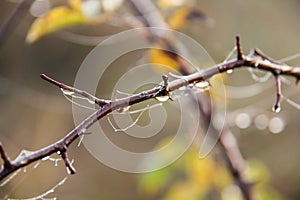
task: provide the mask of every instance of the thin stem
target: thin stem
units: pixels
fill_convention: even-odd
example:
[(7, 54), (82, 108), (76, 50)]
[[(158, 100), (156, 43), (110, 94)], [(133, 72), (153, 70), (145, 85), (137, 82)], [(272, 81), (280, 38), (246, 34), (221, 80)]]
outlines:
[[(113, 111), (122, 108), (148, 100), (169, 92), (176, 90), (181, 87), (199, 81), (206, 80), (215, 75), (225, 72), (230, 69), (238, 68), (243, 66), (250, 67), (272, 72), (276, 71), (280, 73), (277, 74), (292, 76), (299, 79), (300, 77), (300, 67), (293, 67), (286, 65), (280, 65), (268, 62), (267, 63), (254, 57), (255, 58), (248, 58), (244, 60), (237, 60), (226, 63), (222, 63), (205, 70), (188, 75), (184, 79), (176, 79), (168, 83), (168, 90), (162, 85), (153, 88), (133, 95), (112, 101), (110, 100), (104, 100), (104, 102), (111, 102), (105, 104), (85, 119), (63, 138), (48, 146), (38, 150), (31, 152), (27, 155), (19, 156), (14, 160), (10, 161), (8, 156), (1, 144), (0, 147), (0, 152), (4, 164), (0, 172), (0, 181), (20, 168), (24, 167), (36, 161), (40, 160), (57, 152), (57, 151), (61, 151), (62, 157), (65, 161), (66, 165), (72, 172), (73, 168), (69, 168), (70, 167), (67, 155), (63, 153), (80, 135), (84, 131), (96, 122)], [(55, 80), (43, 74), (42, 78), (55, 85), (60, 87), (64, 87), (71, 89), (66, 85)], [(73, 91), (82, 91), (75, 88), (73, 88)], [(75, 168), (73, 172), (75, 173)]]
[(105, 105), (110, 103), (111, 102), (106, 100), (100, 99), (98, 98), (85, 91), (69, 86), (63, 83), (57, 81), (51, 78), (44, 74), (40, 74), (41, 78), (57, 86), (61, 89), (76, 93), (82, 96), (87, 98), (89, 100), (96, 103), (97, 104), (101, 107)]
[(280, 107), (282, 93), (281, 90), (281, 80), (279, 75), (275, 75), (276, 89), (276, 99), (273, 109), (275, 112), (279, 112), (281, 108)]

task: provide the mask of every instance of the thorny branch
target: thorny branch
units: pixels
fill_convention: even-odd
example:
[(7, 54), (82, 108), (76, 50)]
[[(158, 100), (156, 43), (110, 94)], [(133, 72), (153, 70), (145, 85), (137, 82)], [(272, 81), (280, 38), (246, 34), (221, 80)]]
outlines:
[[(278, 76), (282, 75), (286, 75), (294, 77), (299, 80), (300, 76), (300, 67), (294, 67), (283, 64), (278, 64), (262, 58), (258, 56), (246, 56), (242, 54), (242, 60), (237, 59), (216, 65), (208, 69), (185, 76), (184, 79), (175, 79), (174, 81), (168, 82), (168, 88), (164, 85), (160, 85), (151, 89), (121, 99), (100, 101), (100, 108), (84, 120), (64, 137), (56, 142), (45, 147), (22, 156), (18, 156), (15, 160), (10, 160), (3, 146), (0, 143), (0, 153), (3, 161), (1, 170), (0, 171), (0, 181), (2, 180), (10, 174), (21, 168), (26, 166), (34, 162), (42, 159), (55, 153), (59, 154), (65, 162), (66, 166), (71, 173), (75, 173), (75, 169), (72, 167), (67, 155), (67, 147), (71, 144), (79, 137), (81, 133), (103, 117), (115, 110), (145, 101), (149, 99), (154, 98), (163, 94), (167, 94), (182, 87), (202, 81), (207, 80), (213, 76), (224, 72), (242, 67), (249, 67), (267, 71), (274, 73), (275, 71)], [(61, 83), (45, 75), (41, 75), (42, 78), (53, 84), (62, 88), (66, 88), (75, 91), (76, 89)], [(238, 47), (241, 44), (237, 43)]]
[[(237, 143), (235, 138), (233, 134), (228, 128), (224, 127), (223, 130), (220, 130), (214, 126), (210, 126), (211, 125), (210, 121), (212, 116), (211, 109), (207, 109), (208, 107), (210, 108), (210, 102), (206, 96), (200, 93), (194, 100), (198, 102), (200, 110), (202, 116), (204, 116), (202, 120), (202, 129), (206, 130), (211, 127), (214, 135), (219, 135), (218, 143), (221, 149), (223, 159), (236, 183), (239, 187), (243, 195), (245, 200), (252, 200), (254, 195), (253, 191), (251, 189), (251, 185), (246, 182), (243, 177), (243, 172), (245, 167), (245, 163), (240, 151)], [(167, 56), (176, 61), (179, 65), (179, 71), (184, 75), (188, 75), (196, 71), (179, 56), (183, 52), (187, 52), (183, 45), (173, 37), (169, 33), (166, 37), (166, 34), (162, 34), (158, 35), (154, 32), (149, 31), (148, 36), (148, 40), (156, 39), (158, 44), (164, 49), (168, 49), (170, 51), (164, 51)], [(167, 29), (169, 28), (163, 17), (159, 11), (151, 1), (135, 0), (129, 0), (133, 8), (141, 17), (141, 23), (144, 23), (144, 26), (151, 27), (159, 27)], [(243, 60), (244, 58), (243, 52), (241, 47), (240, 38), (236, 37), (237, 60)], [(168, 52), (179, 52), (179, 54), (173, 53)], [(261, 56), (268, 57), (261, 53)], [(257, 49), (255, 52), (260, 53)], [(151, 17), (149, 17), (149, 13), (151, 13)]]

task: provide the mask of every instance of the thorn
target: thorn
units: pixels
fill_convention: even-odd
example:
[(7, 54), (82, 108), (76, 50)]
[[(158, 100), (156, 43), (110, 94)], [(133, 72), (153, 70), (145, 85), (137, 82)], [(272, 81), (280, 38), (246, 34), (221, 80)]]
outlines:
[(63, 150), (60, 150), (62, 159), (64, 160), (66, 167), (70, 173), (71, 174), (75, 174), (76, 172), (75, 168), (73, 167), (68, 157), (68, 155), (65, 147)]
[(237, 59), (240, 60), (244, 60), (244, 57), (243, 52), (241, 47), (240, 36), (236, 36), (236, 40), (237, 54)]
[(7, 154), (3, 147), (2, 143), (0, 141), (0, 152), (2, 160), (3, 160), (3, 164), (4, 168), (11, 168), (12, 166), (10, 159)]

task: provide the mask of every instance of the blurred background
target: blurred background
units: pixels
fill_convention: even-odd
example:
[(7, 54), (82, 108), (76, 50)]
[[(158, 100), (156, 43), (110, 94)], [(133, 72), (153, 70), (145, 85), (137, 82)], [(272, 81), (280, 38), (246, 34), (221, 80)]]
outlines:
[[(25, 41), (29, 30), (37, 15), (43, 15), (31, 6), (25, 13), (0, 46), (0, 107), (1, 111), (0, 122), (0, 140), (12, 159), (24, 149), (29, 151), (39, 149), (61, 138), (74, 127), (72, 115), (72, 104), (64, 98), (59, 90), (41, 79), (39, 75), (43, 73), (72, 86), (79, 67), (96, 44), (108, 36), (129, 28), (104, 22), (98, 24), (83, 23), (58, 29), (31, 43)], [(283, 82), (283, 94), (288, 99), (282, 102), (281, 112), (276, 113), (271, 110), (275, 100), (275, 90), (273, 78), (257, 81), (258, 77), (265, 77), (265, 73), (258, 73), (257, 77), (244, 68), (227, 75), (228, 95), (228, 111), (230, 128), (237, 138), (244, 158), (257, 167), (253, 173), (268, 183), (266, 193), (274, 195), (262, 199), (300, 199), (300, 170), (299, 144), (300, 140), (298, 118), (300, 105), (289, 101), (300, 102), (299, 87), (293, 78), (286, 77)], [(300, 52), (299, 34), (300, 30), (300, 0), (270, 0), (260, 1), (232, 0), (222, 1), (218, 0), (204, 1), (187, 1), (174, 7), (166, 2), (153, 1), (164, 16), (168, 17), (183, 6), (192, 6), (205, 14), (209, 20), (199, 20), (187, 21), (177, 29), (198, 41), (208, 52), (216, 63), (222, 62), (234, 46), (235, 35), (241, 35), (243, 50), (247, 53), (254, 48), (259, 48), (274, 59), (281, 59)], [(190, 191), (191, 197), (185, 195), (185, 199), (199, 199), (199, 197), (193, 197), (189, 184), (181, 180), (182, 169), (187, 168), (184, 158), (194, 155), (197, 160), (197, 149), (180, 159), (156, 176), (150, 177), (116, 171), (102, 164), (90, 155), (83, 145), (79, 147), (75, 143), (70, 146), (69, 155), (73, 159), (77, 174), (67, 178), (66, 182), (47, 197), (56, 197), (60, 199), (177, 199), (183, 199), (174, 191)], [(34, 164), (27, 167), (0, 189), (0, 198), (9, 197), (19, 199), (33, 197), (49, 190), (66, 176), (66, 171), (62, 161), (42, 161), (36, 169)], [(105, 86), (96, 92), (99, 97), (110, 98), (115, 83), (121, 75), (135, 65), (146, 52), (137, 51), (119, 58), (107, 72), (103, 81)], [(115, 143), (128, 148), (135, 147), (142, 151), (152, 149), (174, 131), (171, 119), (153, 142), (145, 143), (118, 135), (113, 135), (111, 139)], [(17, 5), (17, 1), (1, 0), (0, 5), (0, 24), (4, 23)], [(68, 1), (50, 0), (36, 0), (35, 3), (44, 1), (41, 8), (46, 10), (69, 5)], [(200, 199), (233, 199), (225, 195), (235, 189), (222, 187), (220, 196), (207, 196)], [(121, 16), (132, 12), (126, 2), (116, 11)], [(286, 61), (290, 65), (299, 66), (300, 58)], [(163, 173), (178, 178), (164, 182)], [(147, 125), (147, 116), (138, 123)], [(77, 38), (82, 35), (92, 37), (87, 39)], [(167, 113), (173, 116), (175, 112), (169, 109)], [(115, 131), (107, 128), (107, 135)], [(165, 187), (162, 192), (155, 185)], [(218, 177), (207, 177), (218, 181)], [(209, 193), (214, 193), (216, 189), (210, 189)]]

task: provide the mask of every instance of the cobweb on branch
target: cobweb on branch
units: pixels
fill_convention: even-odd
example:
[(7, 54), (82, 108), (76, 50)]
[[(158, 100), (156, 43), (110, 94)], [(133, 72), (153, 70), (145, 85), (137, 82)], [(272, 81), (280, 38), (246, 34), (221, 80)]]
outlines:
[(133, 121), (134, 122), (130, 124), (126, 127), (122, 128), (116, 128), (109, 117), (108, 115), (108, 119), (107, 117), (109, 123), (115, 132), (127, 131), (127, 130), (131, 128), (135, 125), (137, 124), (137, 123), (140, 119), (144, 113), (146, 111), (156, 107), (162, 106), (162, 103), (157, 103), (159, 104), (155, 104), (151, 106), (147, 105), (147, 107), (141, 109), (130, 111), (129, 112), (129, 108), (127, 111), (123, 112), (115, 112), (112, 114), (119, 114), (117, 115), (128, 114), (134, 114), (139, 113), (138, 117)]
[[(247, 68), (250, 74), (252, 79), (258, 82), (262, 83), (267, 81), (272, 77), (272, 73), (268, 72), (266, 73), (262, 76), (258, 76), (255, 69), (251, 68)], [(257, 72), (261, 73), (263, 72), (259, 71)]]
[(52, 193), (54, 193), (57, 188), (61, 186), (66, 182), (67, 178), (66, 176), (64, 179), (63, 179), (59, 182), (53, 187), (47, 191), (37, 196), (30, 198), (14, 199), (16, 198), (6, 198), (6, 200), (54, 200), (58, 199), (56, 197), (50, 198), (44, 198), (47, 196)]
[(18, 175), (21, 170), (20, 168), (19, 170), (18, 170), (13, 173), (7, 178), (2, 182), (1, 181), (0, 187), (4, 187), (6, 185), (14, 178)]
[(285, 95), (282, 95), (282, 99), (285, 100), (288, 104), (297, 109), (300, 110), (300, 103), (298, 103), (294, 101), (289, 98), (284, 96)]
[(76, 93), (67, 90), (61, 89), (62, 92), (64, 97), (73, 104), (78, 106), (84, 108), (91, 110), (96, 110), (95, 108), (86, 106), (76, 102), (76, 101), (73, 100), (73, 98), (76, 99), (86, 100), (88, 102), (93, 105), (95, 105), (95, 102), (93, 102), (90, 100), (88, 98), (76, 95), (74, 94)]
[[(25, 173), (27, 172), (27, 168), (25, 166), (22, 170), (20, 169), (11, 174), (10, 176), (0, 183), (0, 187), (4, 187), (5, 186), (11, 181), (21, 172)], [(43, 158), (35, 163), (32, 167), (34, 169), (36, 169), (41, 163), (41, 162), (45, 161), (49, 161), (54, 163), (54, 166), (58, 166), (58, 162), (62, 161), (62, 159), (60, 158), (53, 158), (49, 156), (47, 156)], [(22, 150), (17, 159), (19, 159), (25, 156), (30, 154), (31, 152), (26, 150)]]
[(282, 62), (287, 62), (300, 58), (300, 52), (298, 53), (297, 53), (293, 55), (283, 58), (278, 61)]

